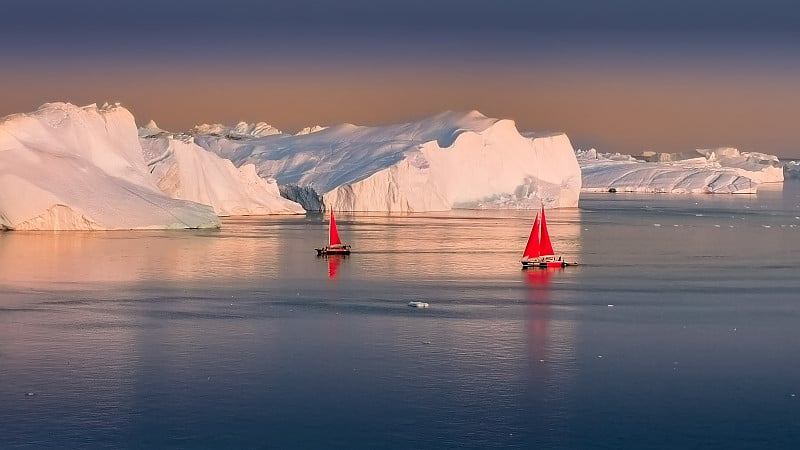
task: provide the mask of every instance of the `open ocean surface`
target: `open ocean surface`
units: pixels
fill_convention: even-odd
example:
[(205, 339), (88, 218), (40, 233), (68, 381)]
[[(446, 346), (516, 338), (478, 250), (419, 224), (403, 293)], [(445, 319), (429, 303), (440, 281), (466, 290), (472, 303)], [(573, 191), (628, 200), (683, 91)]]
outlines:
[[(222, 230), (65, 233), (0, 233), (0, 449), (132, 448), (331, 448), (354, 449), (499, 448), (700, 448), (707, 449), (798, 448), (800, 430), (800, 186), (789, 182), (745, 196), (583, 194), (580, 208), (548, 211), (548, 221), (556, 250), (583, 264), (557, 271), (521, 271), (518, 262), (533, 220), (534, 211), (464, 211), (407, 215), (336, 214), (340, 232), (355, 250), (348, 259), (318, 259), (313, 249), (328, 237), (323, 215), (226, 219)], [(409, 308), (408, 301), (430, 302), (430, 309)]]

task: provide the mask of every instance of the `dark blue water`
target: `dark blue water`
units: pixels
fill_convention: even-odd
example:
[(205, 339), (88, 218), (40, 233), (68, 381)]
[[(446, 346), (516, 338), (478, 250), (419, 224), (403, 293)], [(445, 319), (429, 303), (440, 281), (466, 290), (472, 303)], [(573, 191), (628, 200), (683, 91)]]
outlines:
[[(343, 260), (317, 259), (312, 248), (327, 237), (322, 216), (230, 219), (220, 231), (105, 233), (3, 233), (0, 243), (0, 448), (795, 448), (800, 438), (800, 188), (789, 185), (750, 196), (583, 195), (580, 209), (551, 211), (548, 216), (555, 247), (583, 265), (556, 271), (520, 271), (518, 261), (533, 222), (530, 212), (467, 211), (404, 216), (336, 215), (343, 238), (354, 246), (354, 254)], [(429, 310), (407, 307), (411, 300), (430, 302)]]

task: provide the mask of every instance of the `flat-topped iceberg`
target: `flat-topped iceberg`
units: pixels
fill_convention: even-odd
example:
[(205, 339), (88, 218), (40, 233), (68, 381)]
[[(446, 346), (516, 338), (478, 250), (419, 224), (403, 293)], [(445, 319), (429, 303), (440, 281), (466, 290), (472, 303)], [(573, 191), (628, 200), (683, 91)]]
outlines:
[(21, 230), (148, 229), (217, 227), (221, 224), (210, 206), (171, 198), (161, 192), (152, 181), (142, 153), (133, 116), (126, 109), (116, 105), (100, 107), (93, 105), (82, 107), (64, 103), (50, 103), (29, 114), (19, 114), (0, 119), (0, 228)]
[(446, 112), (417, 122), (375, 127), (358, 126), (347, 124), (315, 129), (293, 135), (283, 134), (232, 139), (219, 133), (198, 133), (193, 136), (196, 144), (232, 161), (236, 166), (255, 164), (259, 176), (277, 179), (285, 196), (300, 203), (308, 210), (329, 209), (351, 211), (415, 212), (448, 210), (454, 208), (538, 208), (543, 201), (549, 207), (577, 207), (582, 176), (571, 143), (565, 134), (520, 135), (512, 120), (491, 119), (475, 111), (467, 113)]
[(583, 177), (582, 190), (588, 192), (605, 192), (610, 190), (620, 192), (697, 193), (755, 193), (759, 184), (763, 183), (783, 181), (783, 167), (777, 157), (755, 152), (741, 152), (733, 148), (720, 148), (716, 149), (702, 149), (685, 153), (649, 153), (636, 157), (614, 153), (600, 153), (593, 149), (575, 152), (582, 171)]

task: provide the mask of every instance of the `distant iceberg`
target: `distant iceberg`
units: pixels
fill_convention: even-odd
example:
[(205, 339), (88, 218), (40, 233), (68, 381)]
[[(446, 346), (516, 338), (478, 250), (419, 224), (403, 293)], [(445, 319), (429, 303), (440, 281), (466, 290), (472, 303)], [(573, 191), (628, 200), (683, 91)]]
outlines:
[(23, 230), (155, 229), (219, 227), (220, 222), (210, 206), (172, 198), (162, 193), (152, 181), (142, 153), (133, 116), (124, 108), (117, 105), (99, 107), (92, 105), (81, 107), (65, 103), (47, 103), (33, 113), (13, 115), (0, 119), (0, 228)]
[(417, 122), (375, 127), (344, 125), (310, 128), (295, 135), (277, 134), (262, 136), (239, 135), (235, 138), (217, 128), (211, 134), (206, 126), (194, 129), (194, 142), (239, 166), (253, 164), (261, 177), (276, 179), (284, 196), (300, 203), (308, 210), (330, 209), (349, 211), (419, 212), (448, 210), (454, 208), (538, 208), (542, 202), (551, 207), (577, 207), (581, 184), (581, 173), (571, 144), (566, 134), (521, 135), (511, 120), (490, 119), (474, 111), (467, 113), (446, 112)]
[(228, 126), (220, 124), (206, 124), (198, 125), (191, 130), (190, 134), (203, 134), (224, 137), (230, 139), (240, 139), (253, 138), (281, 134), (280, 130), (266, 123), (262, 122), (251, 124), (244, 122), (240, 122), (233, 126)]
[(582, 189), (586, 192), (604, 192), (608, 191), (625, 192), (684, 193), (755, 193), (759, 184), (783, 181), (783, 166), (777, 157), (755, 152), (741, 152), (734, 148), (720, 148), (716, 149), (702, 149), (684, 153), (646, 153), (637, 157), (615, 153), (600, 153), (593, 149), (575, 152), (582, 171)]
[(785, 161), (783, 168), (785, 177), (788, 178), (796, 179), (800, 178), (800, 161)]

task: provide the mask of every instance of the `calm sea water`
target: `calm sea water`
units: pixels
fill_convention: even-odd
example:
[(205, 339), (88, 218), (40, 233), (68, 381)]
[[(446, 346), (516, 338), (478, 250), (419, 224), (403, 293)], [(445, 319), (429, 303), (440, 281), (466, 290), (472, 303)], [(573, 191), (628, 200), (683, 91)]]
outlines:
[[(518, 262), (534, 216), (528, 211), (466, 211), (413, 215), (337, 215), (342, 236), (354, 246), (354, 253), (346, 259), (318, 259), (312, 249), (327, 237), (323, 216), (229, 219), (219, 231), (54, 233), (0, 233), (0, 448), (728, 448), (795, 448), (800, 439), (800, 188), (788, 183), (751, 196), (583, 195), (580, 208), (548, 213), (555, 248), (583, 265), (556, 271), (521, 271)], [(409, 308), (408, 301), (430, 302), (430, 309)]]

